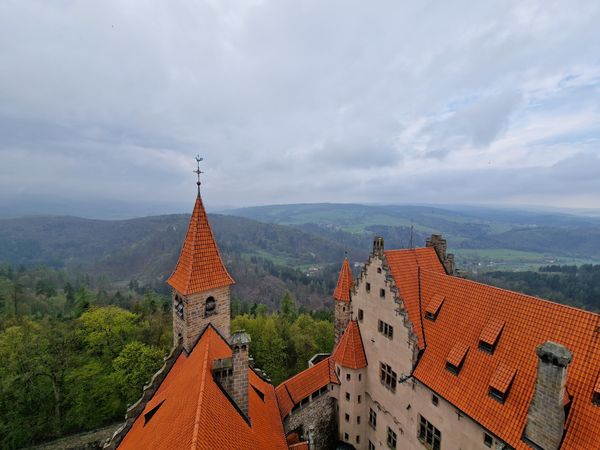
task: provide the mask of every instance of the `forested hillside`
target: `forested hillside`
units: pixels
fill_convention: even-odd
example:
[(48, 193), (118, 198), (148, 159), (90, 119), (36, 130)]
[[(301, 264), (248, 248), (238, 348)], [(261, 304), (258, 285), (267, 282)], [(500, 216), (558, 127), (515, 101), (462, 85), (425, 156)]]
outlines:
[[(124, 289), (117, 290), (90, 276), (45, 268), (16, 268), (5, 264), (0, 266), (0, 391), (0, 449), (18, 448), (71, 433), (94, 429), (123, 419), (127, 405), (134, 403), (141, 394), (143, 386), (159, 368), (172, 343), (172, 311), (170, 298), (146, 288), (142, 289), (134, 283)], [(314, 353), (331, 351), (333, 343), (333, 328), (330, 311), (309, 311), (297, 305), (293, 296), (286, 291), (281, 300), (281, 313), (270, 313), (266, 305), (245, 303), (236, 299), (232, 303), (233, 327), (247, 329), (252, 335), (251, 353), (257, 364), (277, 383), (301, 370)]]

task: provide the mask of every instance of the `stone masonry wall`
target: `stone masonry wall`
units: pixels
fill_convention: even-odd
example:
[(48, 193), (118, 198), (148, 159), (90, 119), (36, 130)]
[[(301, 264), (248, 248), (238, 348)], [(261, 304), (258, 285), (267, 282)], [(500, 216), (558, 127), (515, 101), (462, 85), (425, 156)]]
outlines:
[(335, 406), (335, 399), (326, 394), (313, 400), (302, 408), (292, 413), (285, 419), (284, 423), (286, 434), (301, 427), (304, 433), (305, 439), (309, 439), (309, 433), (312, 443), (311, 450), (326, 450), (335, 448), (335, 442), (337, 435), (337, 430)]
[[(174, 340), (176, 342), (180, 333), (184, 343), (184, 348), (189, 352), (205, 327), (209, 322), (227, 339), (229, 339), (230, 333), (230, 286), (223, 287), (191, 295), (187, 297), (182, 296), (184, 305), (184, 319), (179, 318), (173, 307), (173, 334)], [(215, 298), (216, 304), (215, 313), (207, 316), (205, 312), (206, 300), (211, 296)], [(176, 292), (173, 291), (173, 303), (174, 305)]]

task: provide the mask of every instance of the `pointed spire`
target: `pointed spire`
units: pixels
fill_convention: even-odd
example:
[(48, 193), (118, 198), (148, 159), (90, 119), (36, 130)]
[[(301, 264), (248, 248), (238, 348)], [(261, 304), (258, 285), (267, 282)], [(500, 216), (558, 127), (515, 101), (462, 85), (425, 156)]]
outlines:
[(367, 360), (358, 323), (357, 321), (353, 320), (349, 322), (349, 323), (332, 356), (333, 360), (341, 366), (346, 368), (357, 369), (363, 368), (367, 366)]
[(348, 259), (349, 258), (345, 257), (340, 271), (336, 288), (333, 295), (334, 299), (336, 300), (348, 302), (350, 301), (350, 290), (352, 287), (353, 280), (352, 273), (349, 263)]
[(167, 281), (169, 285), (183, 295), (187, 295), (234, 284), (234, 281), (228, 272), (223, 263), (217, 246), (199, 192), (198, 194), (186, 235), (175, 270)]

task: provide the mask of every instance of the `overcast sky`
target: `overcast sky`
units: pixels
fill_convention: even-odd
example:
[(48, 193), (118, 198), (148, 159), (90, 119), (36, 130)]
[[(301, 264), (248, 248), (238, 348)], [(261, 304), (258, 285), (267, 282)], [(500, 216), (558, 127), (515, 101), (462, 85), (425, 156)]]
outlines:
[(600, 1), (502, 1), (248, 1), (137, 1), (1, 0), (0, 5), (0, 199), (4, 205), (59, 206), (57, 213), (79, 205), (144, 205), (150, 212), (188, 211), (195, 195), (194, 154), (204, 156), (203, 196), (206, 204), (241, 206), (276, 203), (317, 202), (468, 203), (600, 208)]

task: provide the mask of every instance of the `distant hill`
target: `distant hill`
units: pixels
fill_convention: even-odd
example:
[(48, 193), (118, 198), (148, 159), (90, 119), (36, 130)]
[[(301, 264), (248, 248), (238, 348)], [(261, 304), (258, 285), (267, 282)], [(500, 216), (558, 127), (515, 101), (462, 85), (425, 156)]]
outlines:
[[(575, 264), (600, 262), (600, 218), (571, 214), (463, 206), (445, 208), (429, 206), (398, 205), (320, 204), (296, 204), (265, 206), (236, 209), (224, 212), (265, 222), (289, 225), (330, 237), (335, 233), (348, 233), (362, 238), (381, 233), (395, 247), (408, 245), (410, 237), (409, 229), (413, 225), (415, 232), (413, 237), (416, 245), (422, 245), (426, 236), (434, 232), (443, 234), (448, 240), (449, 246), (457, 255), (459, 265), (472, 269), (489, 267), (512, 269), (530, 268), (549, 263)], [(352, 241), (352, 237), (344, 236), (345, 241)]]
[[(125, 220), (94, 220), (63, 216), (45, 216), (0, 220), (0, 260), (16, 265), (36, 266), (42, 265), (108, 277), (116, 285), (129, 283), (132, 279), (166, 292), (164, 282), (174, 268), (190, 215), (168, 215)], [(262, 223), (246, 218), (221, 215), (209, 215), (214, 232), (225, 261), (237, 282), (232, 294), (247, 301), (276, 305), (287, 288), (295, 293), (304, 305), (315, 308), (328, 303), (335, 279), (335, 271), (343, 258), (345, 247), (336, 241), (291, 227)], [(312, 266), (320, 267), (317, 279), (306, 276)], [(359, 257), (366, 257), (366, 252)]]

